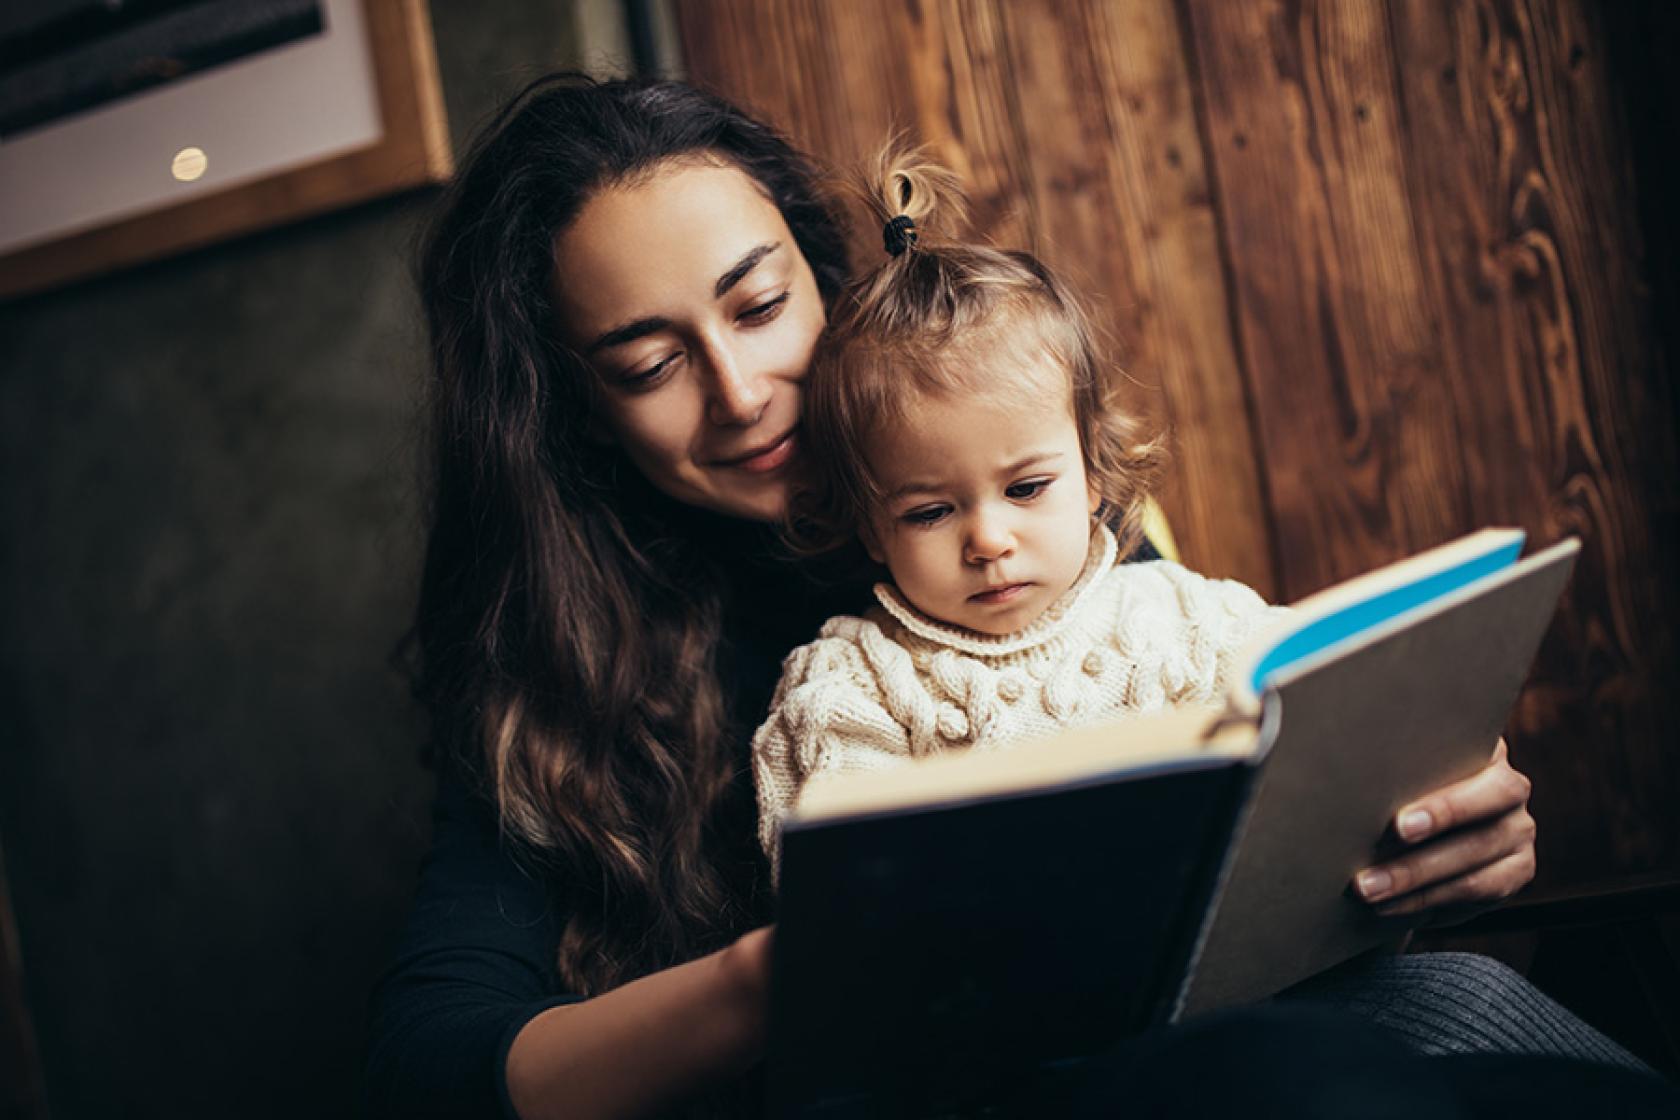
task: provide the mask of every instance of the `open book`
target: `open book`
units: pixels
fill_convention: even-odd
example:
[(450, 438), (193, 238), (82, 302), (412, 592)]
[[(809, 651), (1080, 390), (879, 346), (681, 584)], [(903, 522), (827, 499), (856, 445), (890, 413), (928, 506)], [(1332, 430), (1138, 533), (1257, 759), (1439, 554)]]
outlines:
[(1006, 751), (934, 757), (891, 772), (834, 775), (813, 782), (784, 826), (771, 1006), (769, 1100), (776, 1115), (960, 1114), (1021, 1083), (1172, 1018), (1264, 997), (1404, 932), (1408, 919), (1382, 920), (1347, 891), (1353, 874), (1392, 853), (1388, 824), (1400, 805), (1485, 767), (1580, 549), (1572, 538), (1521, 561), (1522, 532), (1487, 529), (1311, 596), (1246, 648), (1223, 711), (1171, 711), (1084, 729)]

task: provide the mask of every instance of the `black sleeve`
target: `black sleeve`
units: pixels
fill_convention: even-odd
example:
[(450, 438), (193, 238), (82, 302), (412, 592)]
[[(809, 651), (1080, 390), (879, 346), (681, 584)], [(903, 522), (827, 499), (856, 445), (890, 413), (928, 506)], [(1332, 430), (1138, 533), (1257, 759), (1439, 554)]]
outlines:
[[(1137, 563), (1158, 561), (1164, 558), (1155, 545), (1146, 535), (1141, 535), (1131, 552), (1121, 558), (1120, 563)], [(1108, 506), (1104, 506), (1104, 522), (1111, 531), (1118, 534), (1122, 520), (1122, 510)]]
[(446, 770), (440, 781), (434, 813), (434, 834), (395, 961), (378, 982), (371, 1000), (369, 1045), (364, 1078), (364, 1113), (371, 1117), (514, 1117), (505, 1084), (505, 1059), (516, 1033), (543, 1009), (578, 999), (563, 992), (553, 965), (559, 927), (550, 893), (523, 871), (500, 843), (492, 810)]
[(1123, 563), (1133, 563), (1157, 561), (1164, 559), (1151, 540), (1146, 536), (1140, 538), (1133, 550), (1123, 559)]

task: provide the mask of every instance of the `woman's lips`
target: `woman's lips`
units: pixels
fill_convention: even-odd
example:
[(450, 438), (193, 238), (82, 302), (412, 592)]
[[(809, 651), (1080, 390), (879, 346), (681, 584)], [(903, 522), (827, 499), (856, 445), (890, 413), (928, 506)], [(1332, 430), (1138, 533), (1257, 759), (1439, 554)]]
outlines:
[(760, 450), (739, 458), (718, 461), (719, 465), (743, 470), (753, 473), (767, 473), (778, 469), (790, 460), (795, 448), (794, 433), (790, 431), (774, 443)]
[(1008, 584), (986, 590), (970, 596), (970, 601), (987, 605), (992, 605), (1010, 602), (1025, 592), (1032, 585), (1024, 582)]

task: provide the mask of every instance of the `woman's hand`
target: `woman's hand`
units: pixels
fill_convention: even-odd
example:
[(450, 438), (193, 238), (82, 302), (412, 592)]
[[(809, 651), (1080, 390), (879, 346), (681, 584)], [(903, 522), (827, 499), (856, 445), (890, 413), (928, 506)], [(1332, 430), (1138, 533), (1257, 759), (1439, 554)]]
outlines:
[(1382, 916), (1427, 912), (1429, 924), (1445, 924), (1463, 920), (1512, 896), (1534, 878), (1536, 824), (1527, 807), (1532, 783), (1509, 765), (1504, 739), (1498, 741), (1490, 764), (1476, 775), (1424, 797), (1400, 809), (1393, 823), (1394, 833), (1411, 849), (1400, 857), (1358, 873), (1353, 889)]

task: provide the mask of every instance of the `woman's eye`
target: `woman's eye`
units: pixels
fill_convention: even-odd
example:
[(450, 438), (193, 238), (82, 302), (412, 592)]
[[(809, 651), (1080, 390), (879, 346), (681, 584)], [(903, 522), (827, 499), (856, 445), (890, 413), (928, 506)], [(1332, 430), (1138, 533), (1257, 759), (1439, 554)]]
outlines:
[(1037, 497), (1050, 485), (1053, 480), (1048, 478), (1043, 478), (1017, 482), (1005, 489), (1006, 496), (1013, 500), (1020, 501), (1030, 500)]
[(638, 371), (621, 376), (616, 380), (619, 387), (633, 391), (645, 390), (654, 386), (674, 365), (680, 356), (680, 352), (663, 359), (654, 365)]
[(924, 527), (934, 525), (944, 518), (949, 511), (949, 507), (940, 505), (936, 506), (919, 507), (904, 513), (900, 518), (905, 522), (912, 525)]
[(744, 309), (738, 316), (738, 320), (748, 325), (759, 325), (773, 320), (780, 312), (791, 295), (791, 291), (787, 291), (770, 299)]

